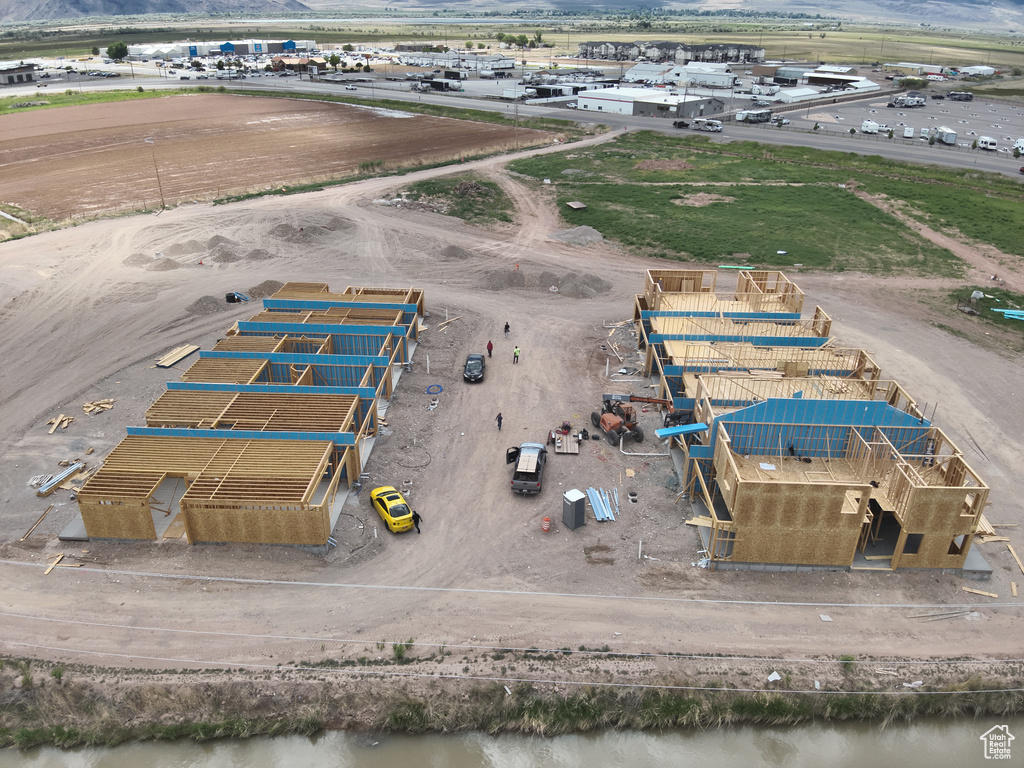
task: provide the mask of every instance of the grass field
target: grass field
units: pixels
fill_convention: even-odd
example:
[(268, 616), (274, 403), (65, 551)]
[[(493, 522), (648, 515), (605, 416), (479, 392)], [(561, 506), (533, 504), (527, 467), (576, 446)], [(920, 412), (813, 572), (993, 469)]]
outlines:
[[(1024, 321), (1007, 318), (1002, 312), (993, 310), (1005, 310), (1010, 309), (1021, 310), (1024, 306), (1024, 296), (990, 285), (984, 286), (969, 286), (957, 289), (949, 295), (954, 302), (967, 304), (977, 312), (982, 320), (1002, 326), (1018, 332), (1024, 331)], [(983, 297), (972, 301), (971, 297), (976, 292), (983, 293)]]
[(744, 263), (777, 268), (798, 264), (818, 269), (947, 276), (961, 275), (963, 265), (952, 253), (931, 243), (891, 216), (852, 195), (844, 185), (854, 181), (864, 191), (907, 202), (901, 210), (934, 228), (957, 231), (1016, 255), (1024, 255), (1017, 220), (1024, 193), (1015, 181), (999, 175), (910, 165), (879, 158), (801, 148), (765, 147), (749, 141), (718, 146), (701, 137), (676, 138), (640, 131), (592, 149), (515, 161), (510, 169), (535, 178), (555, 180), (560, 205), (575, 199), (586, 204), (586, 210), (562, 209), (562, 215), (571, 225), (589, 225), (636, 251), (666, 257), (716, 263), (745, 259)]

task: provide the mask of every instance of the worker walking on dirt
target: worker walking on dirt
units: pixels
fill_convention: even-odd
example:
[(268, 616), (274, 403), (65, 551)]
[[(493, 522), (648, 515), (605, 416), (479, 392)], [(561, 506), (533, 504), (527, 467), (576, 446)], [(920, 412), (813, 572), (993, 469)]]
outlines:
[(489, 340), (486, 347), (488, 356), (489, 358), (492, 357), (493, 343)]
[(500, 411), (497, 415), (496, 419), (498, 430), (501, 431), (503, 418), (501, 413)]
[(421, 533), (420, 528), (420, 522), (422, 519), (418, 512), (413, 511), (412, 516), (412, 521), (418, 534)]
[(517, 364), (519, 360), (520, 350), (518, 346), (517, 345), (514, 349), (513, 358), (513, 364)]
[(504, 334), (505, 338), (509, 337), (510, 330), (510, 326), (508, 322), (507, 321), (504, 325)]

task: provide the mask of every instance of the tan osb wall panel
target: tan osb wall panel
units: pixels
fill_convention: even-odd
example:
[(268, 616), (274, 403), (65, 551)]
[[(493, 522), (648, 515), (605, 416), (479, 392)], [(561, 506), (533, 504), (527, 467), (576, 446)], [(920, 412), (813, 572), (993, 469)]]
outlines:
[(741, 483), (732, 512), (738, 537), (732, 551), (732, 560), (739, 562), (764, 562), (768, 563), (848, 566), (852, 563), (861, 530), (862, 515), (842, 512), (846, 488), (841, 486), (774, 483)]
[(327, 508), (291, 509), (258, 509), (243, 507), (221, 507), (210, 505), (196, 505), (183, 503), (184, 520), (189, 543), (220, 542), (306, 545), (314, 546), (326, 544), (330, 532)]
[(969, 532), (974, 522), (973, 516), (961, 518), (960, 512), (964, 509), (964, 502), (969, 490), (965, 488), (919, 487), (913, 490), (909, 506), (903, 516), (904, 529), (912, 533), (925, 533), (932, 531)]
[(136, 500), (117, 504), (104, 504), (79, 498), (79, 510), (89, 538), (99, 538), (155, 540), (156, 534), (151, 511), (148, 502)]

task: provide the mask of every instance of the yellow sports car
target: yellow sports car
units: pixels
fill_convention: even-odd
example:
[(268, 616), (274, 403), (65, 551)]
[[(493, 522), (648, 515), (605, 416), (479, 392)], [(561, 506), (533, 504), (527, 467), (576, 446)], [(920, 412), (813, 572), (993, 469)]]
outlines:
[(413, 528), (413, 511), (400, 492), (389, 486), (375, 488), (371, 493), (371, 504), (391, 531), (395, 533), (403, 532)]

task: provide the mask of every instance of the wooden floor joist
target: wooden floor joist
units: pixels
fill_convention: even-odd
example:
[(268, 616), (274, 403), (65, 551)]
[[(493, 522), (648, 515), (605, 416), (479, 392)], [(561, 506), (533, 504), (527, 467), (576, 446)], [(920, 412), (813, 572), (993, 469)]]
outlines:
[(183, 345), (172, 350), (165, 355), (156, 362), (156, 366), (163, 368), (170, 367), (174, 365), (195, 352), (199, 350), (199, 346), (195, 345)]

